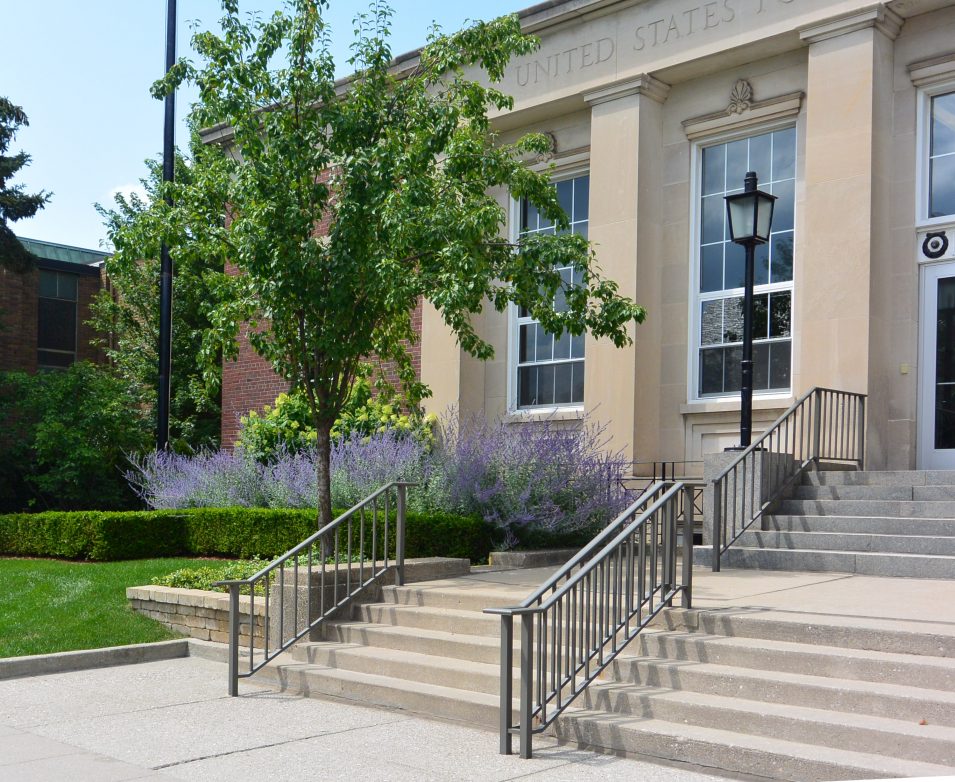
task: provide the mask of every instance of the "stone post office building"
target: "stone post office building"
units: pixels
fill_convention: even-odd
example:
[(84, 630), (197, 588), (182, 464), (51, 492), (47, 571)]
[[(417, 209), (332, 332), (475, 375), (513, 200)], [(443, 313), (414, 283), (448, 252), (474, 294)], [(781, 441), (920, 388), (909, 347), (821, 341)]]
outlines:
[[(626, 350), (590, 338), (554, 340), (520, 311), (477, 315), (478, 328), (496, 347), (496, 359), (483, 363), (463, 354), (435, 311), (425, 304), (421, 316), (420, 373), (434, 391), (430, 410), (482, 411), (516, 421), (578, 417), (585, 411), (610, 424), (613, 444), (635, 460), (694, 460), (738, 441), (738, 395), (742, 329), (742, 250), (728, 241), (723, 195), (741, 189), (745, 171), (756, 170), (762, 188), (778, 196), (771, 242), (756, 255), (754, 422), (758, 431), (813, 385), (868, 393), (868, 465), (872, 468), (955, 468), (955, 3), (944, 0), (902, 0), (876, 4), (854, 0), (569, 0), (543, 3), (521, 13), (524, 28), (542, 38), (539, 52), (510, 63), (503, 89), (516, 97), (515, 109), (495, 120), (505, 139), (532, 130), (550, 134), (553, 155), (535, 165), (550, 166), (574, 230), (590, 236), (602, 270), (649, 311), (646, 322), (634, 329), (635, 346)], [(554, 230), (529, 206), (500, 193), (513, 233)]]

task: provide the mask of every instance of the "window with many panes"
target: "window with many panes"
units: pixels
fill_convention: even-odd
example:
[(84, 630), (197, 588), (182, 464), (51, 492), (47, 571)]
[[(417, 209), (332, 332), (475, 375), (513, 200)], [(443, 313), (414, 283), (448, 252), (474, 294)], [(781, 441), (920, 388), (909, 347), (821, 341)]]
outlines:
[(77, 320), (77, 297), (78, 275), (41, 269), (39, 275), (38, 321), (37, 344), (37, 365), (42, 368), (62, 368), (70, 366), (76, 360)]
[[(513, 371), (516, 382), (516, 406), (520, 409), (527, 409), (582, 405), (584, 397), (584, 335), (574, 336), (567, 333), (558, 338), (547, 332), (524, 308), (517, 311), (517, 348)], [(586, 237), (588, 232), (589, 174), (555, 182), (559, 201), (570, 221), (570, 232)], [(537, 211), (533, 204), (524, 199), (520, 204), (520, 235), (555, 234), (555, 226)], [(571, 267), (558, 269), (567, 286), (580, 282), (580, 278)], [(558, 312), (565, 306), (562, 293), (558, 292), (554, 305)]]
[(955, 215), (955, 91), (945, 94), (937, 95), (930, 98), (930, 130), (928, 160), (928, 218), (936, 218)]
[(743, 296), (745, 260), (744, 248), (730, 241), (724, 196), (741, 191), (746, 171), (757, 172), (760, 188), (777, 196), (769, 244), (756, 246), (753, 331), (754, 390), (780, 392), (790, 390), (796, 145), (795, 128), (788, 128), (702, 148), (699, 202), (700, 225), (697, 260), (698, 268), (695, 307), (696, 394), (700, 397), (718, 396), (739, 391), (743, 333)]

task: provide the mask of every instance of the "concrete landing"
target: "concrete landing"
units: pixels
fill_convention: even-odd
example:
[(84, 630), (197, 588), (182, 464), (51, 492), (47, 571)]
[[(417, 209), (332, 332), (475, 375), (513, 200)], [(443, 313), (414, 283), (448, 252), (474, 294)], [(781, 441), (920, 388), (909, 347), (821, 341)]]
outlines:
[(643, 782), (713, 782), (711, 775), (557, 746), (553, 740), (538, 739), (533, 761), (496, 754), (496, 737), (487, 731), (410, 716), (400, 711), (369, 708), (277, 692), (242, 682), (240, 699), (223, 696), (227, 673), (223, 664), (193, 657), (182, 659), (0, 681), (0, 780), (14, 782), (117, 782), (127, 780), (217, 782), (251, 779), (296, 782), (317, 774), (322, 780), (392, 780), (414, 782), (523, 781), (590, 782), (639, 779)]

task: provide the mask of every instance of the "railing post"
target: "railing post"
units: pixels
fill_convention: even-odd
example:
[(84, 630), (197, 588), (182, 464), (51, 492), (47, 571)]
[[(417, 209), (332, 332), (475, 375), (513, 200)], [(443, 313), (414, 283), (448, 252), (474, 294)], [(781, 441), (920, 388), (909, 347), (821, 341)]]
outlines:
[(688, 609), (692, 608), (692, 586), (693, 552), (694, 502), (694, 487), (684, 485), (684, 491), (683, 565), (682, 572), (682, 607)]
[(403, 484), (397, 484), (397, 519), (396, 542), (396, 585), (401, 587), (404, 583), (405, 536), (406, 506), (406, 491), (407, 487)]
[[(238, 696), (238, 685), (239, 629), (240, 620), (239, 613), (239, 597), (240, 583), (230, 583), (229, 588), (230, 605), (229, 620), (229, 647), (228, 660), (229, 696)], [(250, 626), (250, 635), (252, 630)]]
[(533, 683), (532, 678), (533, 656), (533, 623), (534, 613), (522, 613), (521, 618), (521, 651), (520, 684), (520, 757), (529, 760), (532, 756), (532, 701)]
[(822, 412), (822, 394), (820, 390), (816, 389), (813, 395), (813, 412), (812, 435), (812, 458), (815, 463), (816, 469), (818, 469), (821, 453), (821, 434)]
[(865, 451), (866, 429), (866, 397), (859, 394), (858, 399), (859, 410), (857, 439), (858, 437), (858, 462), (860, 471), (865, 469)]
[(511, 730), (512, 726), (513, 672), (513, 616), (505, 614), (501, 616), (501, 659), (500, 682), (500, 754), (507, 755), (512, 755), (512, 737)]
[(722, 480), (715, 480), (713, 483), (713, 498), (712, 559), (712, 572), (720, 572), (720, 562), (722, 539)]

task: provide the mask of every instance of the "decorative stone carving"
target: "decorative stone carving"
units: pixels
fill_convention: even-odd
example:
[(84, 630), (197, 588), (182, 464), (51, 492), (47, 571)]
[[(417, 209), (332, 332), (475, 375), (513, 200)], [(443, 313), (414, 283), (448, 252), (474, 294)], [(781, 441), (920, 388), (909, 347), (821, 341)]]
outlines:
[(549, 147), (547, 152), (536, 155), (534, 162), (540, 164), (550, 162), (556, 154), (557, 150), (557, 143), (555, 135), (550, 132), (543, 132), (541, 135), (545, 136), (549, 141)]
[(727, 115), (741, 114), (750, 109), (752, 103), (753, 93), (750, 83), (744, 79), (740, 79), (735, 84), (731, 91), (729, 104), (726, 111)]

